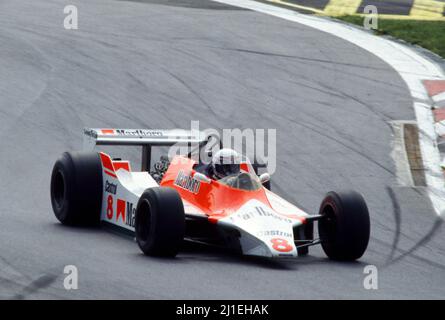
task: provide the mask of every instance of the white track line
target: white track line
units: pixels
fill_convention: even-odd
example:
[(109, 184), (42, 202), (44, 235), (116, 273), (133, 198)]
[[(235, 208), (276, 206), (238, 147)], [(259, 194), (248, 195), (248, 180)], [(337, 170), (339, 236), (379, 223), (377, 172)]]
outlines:
[(445, 101), (445, 92), (441, 93), (437, 95), (436, 95), (432, 98), (435, 103), (441, 103), (439, 102)]
[(327, 19), (298, 13), (294, 11), (250, 0), (212, 0), (225, 4), (248, 9), (299, 23), (336, 36), (354, 44), (377, 56), (395, 69), (406, 83), (413, 99), (413, 105), (419, 129), (419, 142), (425, 169), (425, 174), (429, 197), (436, 212), (440, 217), (445, 210), (445, 181), (440, 164), (440, 155), (437, 146), (437, 135), (435, 131), (432, 110), (432, 102), (421, 80), (445, 80), (445, 75), (439, 66), (408, 47), (375, 35), (355, 27)]

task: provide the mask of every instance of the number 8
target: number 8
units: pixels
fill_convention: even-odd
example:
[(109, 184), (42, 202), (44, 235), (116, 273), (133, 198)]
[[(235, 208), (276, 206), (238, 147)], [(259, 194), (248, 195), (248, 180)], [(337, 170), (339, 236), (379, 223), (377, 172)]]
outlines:
[(273, 245), (272, 248), (280, 252), (288, 252), (292, 250), (293, 248), (288, 242), (287, 240), (280, 238), (274, 238), (270, 240)]

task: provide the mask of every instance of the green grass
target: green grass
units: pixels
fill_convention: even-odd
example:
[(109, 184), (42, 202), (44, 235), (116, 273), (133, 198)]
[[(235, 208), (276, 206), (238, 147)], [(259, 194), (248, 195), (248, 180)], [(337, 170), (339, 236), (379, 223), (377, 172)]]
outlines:
[[(374, 31), (376, 34), (383, 35), (389, 35), (403, 40), (410, 43), (418, 45), (431, 51), (445, 58), (445, 21), (428, 21), (406, 20), (378, 19), (378, 29)], [(363, 17), (355, 16), (345, 16), (337, 18), (350, 23), (363, 26)]]

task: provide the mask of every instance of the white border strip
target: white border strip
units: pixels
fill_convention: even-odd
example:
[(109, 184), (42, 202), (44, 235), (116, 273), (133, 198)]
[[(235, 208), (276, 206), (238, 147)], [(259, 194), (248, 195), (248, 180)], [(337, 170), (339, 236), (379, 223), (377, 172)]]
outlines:
[(298, 13), (294, 11), (250, 0), (212, 0), (225, 4), (248, 9), (305, 25), (341, 38), (362, 48), (377, 56), (395, 69), (406, 83), (414, 100), (413, 105), (419, 129), (419, 142), (425, 169), (425, 175), (429, 196), (436, 212), (440, 217), (445, 209), (445, 181), (441, 167), (440, 155), (437, 146), (437, 135), (435, 131), (432, 110), (432, 102), (421, 80), (444, 80), (445, 76), (441, 68), (412, 49), (406, 46), (372, 34), (361, 29), (328, 19)]
[(435, 103), (439, 103), (443, 101), (445, 101), (445, 92), (443, 92), (441, 93), (437, 95), (436, 95), (432, 98)]

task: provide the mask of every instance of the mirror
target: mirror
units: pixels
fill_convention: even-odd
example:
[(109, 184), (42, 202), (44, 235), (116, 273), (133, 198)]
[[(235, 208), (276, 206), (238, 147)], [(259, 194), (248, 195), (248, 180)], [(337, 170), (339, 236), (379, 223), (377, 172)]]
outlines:
[(269, 173), (264, 173), (260, 175), (259, 178), (261, 183), (263, 184), (269, 181), (270, 181), (271, 178)]
[(201, 173), (197, 172), (195, 172), (195, 174), (193, 176), (194, 179), (203, 183), (210, 184), (212, 180), (207, 176)]

